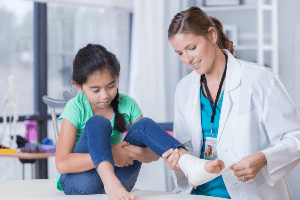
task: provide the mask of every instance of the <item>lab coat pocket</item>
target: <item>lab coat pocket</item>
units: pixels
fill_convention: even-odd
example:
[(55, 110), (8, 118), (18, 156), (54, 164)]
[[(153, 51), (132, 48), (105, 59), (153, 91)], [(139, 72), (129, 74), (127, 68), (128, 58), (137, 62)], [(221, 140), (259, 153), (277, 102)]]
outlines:
[(257, 112), (255, 109), (247, 113), (242, 115), (231, 120), (231, 124), (233, 140), (233, 143), (237, 158), (239, 160), (257, 151), (257, 145), (258, 125), (258, 121)]

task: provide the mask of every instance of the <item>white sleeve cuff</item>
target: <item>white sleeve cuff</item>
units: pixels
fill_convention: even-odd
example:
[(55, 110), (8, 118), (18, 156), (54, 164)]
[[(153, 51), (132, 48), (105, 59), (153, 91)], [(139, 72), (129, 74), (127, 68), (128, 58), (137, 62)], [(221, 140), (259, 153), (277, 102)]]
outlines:
[(264, 149), (266, 150), (260, 151), (265, 154), (267, 161), (267, 165), (261, 168), (261, 171), (263, 175), (266, 180), (266, 181), (270, 186), (274, 186), (275, 185), (269, 173), (268, 166), (269, 161), (270, 163), (270, 159), (268, 159), (268, 149)]

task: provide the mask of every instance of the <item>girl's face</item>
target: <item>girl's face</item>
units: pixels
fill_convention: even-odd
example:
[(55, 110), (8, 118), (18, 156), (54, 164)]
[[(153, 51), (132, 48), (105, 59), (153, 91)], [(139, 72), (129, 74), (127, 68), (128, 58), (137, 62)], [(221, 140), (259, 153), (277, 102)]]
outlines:
[(110, 106), (111, 102), (115, 97), (117, 93), (118, 87), (118, 78), (116, 77), (112, 77), (110, 73), (106, 70), (105, 70), (101, 72), (100, 71), (94, 72), (88, 79), (85, 84), (82, 85), (82, 87), (78, 86), (75, 85), (79, 91), (84, 92), (85, 96), (90, 103), (93, 110), (98, 108), (102, 109), (107, 108)]
[(211, 40), (204, 37), (205, 36), (200, 36), (190, 33), (178, 33), (170, 39), (170, 41), (175, 51), (179, 54), (181, 61), (197, 72), (200, 75), (209, 73), (213, 65), (215, 59), (216, 53), (215, 46), (216, 48), (216, 35), (212, 34)]

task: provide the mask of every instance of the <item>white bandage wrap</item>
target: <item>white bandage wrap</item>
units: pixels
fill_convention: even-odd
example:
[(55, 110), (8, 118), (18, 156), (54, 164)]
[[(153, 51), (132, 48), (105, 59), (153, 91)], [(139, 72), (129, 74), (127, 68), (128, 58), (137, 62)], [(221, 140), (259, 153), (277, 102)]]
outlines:
[(225, 166), (225, 168), (219, 173), (218, 174), (214, 173), (210, 173), (206, 171), (204, 167), (206, 162), (210, 161), (209, 160), (201, 159), (198, 158), (189, 154), (185, 154), (180, 157), (178, 163), (182, 171), (184, 172), (185, 176), (188, 176), (189, 180), (192, 184), (196, 186), (204, 184), (217, 177), (229, 171), (231, 166), (237, 163), (232, 163), (231, 165)]

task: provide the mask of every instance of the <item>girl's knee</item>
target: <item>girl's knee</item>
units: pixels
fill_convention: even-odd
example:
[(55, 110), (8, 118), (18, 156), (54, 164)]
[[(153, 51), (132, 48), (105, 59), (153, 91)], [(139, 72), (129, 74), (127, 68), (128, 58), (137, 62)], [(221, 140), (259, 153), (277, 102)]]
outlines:
[(105, 123), (110, 121), (102, 115), (93, 115), (88, 121), (89, 123), (89, 121), (94, 122), (96, 122)]
[(145, 126), (151, 124), (149, 125), (153, 124), (156, 124), (152, 119), (147, 117), (144, 117), (140, 119), (133, 125), (141, 125)]
[(91, 126), (92, 124), (92, 126), (96, 125), (100, 126), (98, 125), (102, 126), (104, 125), (105, 126), (111, 126), (110, 121), (108, 119), (101, 115), (95, 115), (93, 116), (87, 121), (86, 126)]

